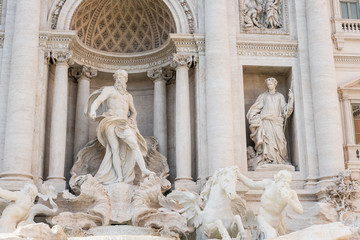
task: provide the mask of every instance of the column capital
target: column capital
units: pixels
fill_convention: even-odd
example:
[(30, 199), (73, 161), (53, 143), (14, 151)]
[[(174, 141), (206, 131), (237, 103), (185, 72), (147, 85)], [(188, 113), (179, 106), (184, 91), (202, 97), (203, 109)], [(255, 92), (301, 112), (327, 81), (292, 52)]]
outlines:
[(194, 57), (193, 55), (185, 54), (175, 54), (175, 52), (172, 56), (172, 59), (171, 66), (176, 68), (181, 67), (185, 67), (189, 68), (193, 65), (194, 61)]
[(162, 68), (160, 67), (161, 68), (152, 69), (147, 71), (147, 75), (151, 80), (155, 81), (160, 78), (162, 78)]
[(51, 51), (47, 50), (48, 51), (44, 51), (44, 62), (45, 64), (49, 64), (51, 59)]
[(75, 62), (72, 59), (72, 53), (71, 51), (67, 51), (62, 50), (58, 51), (51, 51), (51, 58), (53, 61), (53, 62), (57, 64), (66, 63), (69, 65), (71, 65)]
[(84, 78), (88, 80), (89, 80), (94, 77), (97, 76), (97, 70), (87, 66), (78, 66), (80, 67), (76, 67), (72, 68), (70, 74), (75, 78), (79, 80), (80, 78)]
[(174, 71), (169, 68), (163, 68), (159, 67), (161, 68), (152, 69), (147, 71), (147, 75), (150, 79), (154, 81), (154, 82), (161, 79), (161, 80), (166, 81), (167, 81), (173, 78), (174, 76)]

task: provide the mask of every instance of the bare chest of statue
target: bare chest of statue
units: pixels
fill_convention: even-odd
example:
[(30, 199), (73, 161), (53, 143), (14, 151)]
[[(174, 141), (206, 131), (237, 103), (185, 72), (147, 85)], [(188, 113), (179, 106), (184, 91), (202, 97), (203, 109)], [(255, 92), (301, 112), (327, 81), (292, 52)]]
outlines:
[(128, 118), (129, 108), (129, 100), (128, 93), (123, 94), (114, 88), (109, 97), (106, 101), (107, 113), (109, 114), (118, 116), (122, 118), (127, 119)]

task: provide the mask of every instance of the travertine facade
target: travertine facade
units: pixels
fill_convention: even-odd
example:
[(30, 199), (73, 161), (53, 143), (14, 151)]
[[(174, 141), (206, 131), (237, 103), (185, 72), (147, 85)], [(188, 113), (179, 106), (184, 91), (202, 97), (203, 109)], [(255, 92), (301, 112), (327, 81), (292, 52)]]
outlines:
[[(292, 187), (297, 192), (300, 201), (315, 204), (325, 198), (325, 186), (332, 182), (335, 175), (347, 168), (351, 169), (354, 177), (360, 178), (360, 119), (358, 124), (357, 118), (360, 113), (360, 12), (345, 13), (346, 0), (145, 0), (0, 0), (0, 187), (7, 190), (21, 190), (27, 182), (40, 186), (41, 180), (52, 185), (59, 191), (67, 189), (71, 169), (80, 150), (96, 136), (97, 123), (88, 120), (83, 113), (88, 97), (99, 88), (113, 85), (112, 74), (120, 68), (129, 73), (127, 85), (137, 111), (137, 126), (142, 136), (154, 136), (159, 143), (158, 151), (167, 158), (172, 188), (199, 191), (207, 180), (217, 169), (236, 165), (243, 174), (256, 181), (272, 177), (278, 170), (285, 169), (292, 171)], [(276, 89), (288, 101), (289, 88), (293, 94), (293, 114), (288, 116), (279, 116), (286, 144), (281, 144), (290, 165), (260, 168), (252, 167), (257, 156), (251, 147), (256, 147), (250, 137), (249, 122), (246, 115), (258, 96), (267, 90), (264, 80), (269, 77), (277, 78), (278, 83)], [(249, 190), (242, 184), (238, 184), (238, 193), (256, 209), (262, 192)], [(100, 105), (98, 111), (105, 112), (105, 107)], [(353, 0), (357, 7), (359, 12), (359, 0)]]

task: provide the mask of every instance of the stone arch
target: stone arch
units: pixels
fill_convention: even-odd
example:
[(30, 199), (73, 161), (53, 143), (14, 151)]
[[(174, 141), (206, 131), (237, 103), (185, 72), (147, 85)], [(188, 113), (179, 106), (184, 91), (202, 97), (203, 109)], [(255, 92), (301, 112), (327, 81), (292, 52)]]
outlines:
[[(196, 29), (196, 22), (194, 15), (193, 6), (187, 2), (189, 0), (162, 0), (166, 5), (170, 11), (174, 19), (176, 27), (176, 32), (184, 34), (185, 33), (193, 33)], [(72, 18), (76, 10), (84, 0), (58, 0), (53, 3), (50, 9), (49, 14), (48, 23), (51, 28), (55, 30), (70, 30), (70, 26)]]

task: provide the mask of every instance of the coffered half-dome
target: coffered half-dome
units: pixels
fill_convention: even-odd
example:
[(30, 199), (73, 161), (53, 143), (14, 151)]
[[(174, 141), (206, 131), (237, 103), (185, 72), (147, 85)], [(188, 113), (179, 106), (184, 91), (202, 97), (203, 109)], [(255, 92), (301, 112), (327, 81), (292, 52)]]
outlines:
[(161, 46), (169, 37), (169, 33), (175, 33), (176, 29), (174, 20), (166, 4), (160, 0), (85, 0), (80, 4), (72, 18), (70, 28), (77, 31), (77, 35), (82, 43), (90, 47), (99, 50), (117, 53), (133, 53), (147, 51)]

